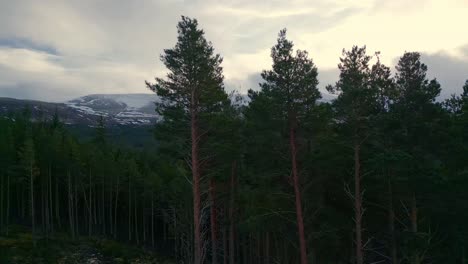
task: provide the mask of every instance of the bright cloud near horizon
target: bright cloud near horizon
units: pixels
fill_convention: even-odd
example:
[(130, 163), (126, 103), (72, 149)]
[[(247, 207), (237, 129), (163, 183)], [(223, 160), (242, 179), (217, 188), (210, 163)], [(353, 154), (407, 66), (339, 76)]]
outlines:
[(445, 98), (454, 93), (460, 93), (462, 85), (468, 77), (468, 0), (359, 0), (278, 0), (262, 1), (240, 0), (156, 0), (122, 1), (89, 0), (73, 1), (0, 0), (0, 97), (10, 97), (51, 101), (63, 101), (88, 94), (103, 93), (149, 93), (143, 81), (163, 76), (166, 71), (159, 58), (164, 49), (173, 47), (176, 40), (176, 25), (182, 15), (198, 19), (201, 28), (205, 30), (207, 39), (212, 41), (216, 51), (224, 57), (223, 63), (226, 89), (244, 92), (251, 88), (257, 89), (261, 70), (271, 68), (270, 50), (280, 29), (288, 28), (288, 38), (294, 41), (296, 48), (308, 51), (318, 68), (321, 88), (336, 81), (338, 77), (337, 65), (343, 48), (349, 49), (354, 45), (366, 45), (369, 55), (380, 50), (382, 61), (393, 68), (398, 58), (406, 51), (419, 51), (429, 68), (428, 77), (439, 79), (443, 88), (441, 97)]

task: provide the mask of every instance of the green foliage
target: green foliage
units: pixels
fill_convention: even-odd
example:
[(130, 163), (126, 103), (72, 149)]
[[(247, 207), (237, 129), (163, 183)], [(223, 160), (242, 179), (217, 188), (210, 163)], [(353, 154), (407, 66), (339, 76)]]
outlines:
[[(354, 261), (355, 206), (349, 201), (355, 197), (349, 189), (354, 173), (356, 153), (352, 149), (359, 145), (359, 176), (363, 189), (363, 227), (365, 263), (388, 263), (394, 249), (398, 263), (414, 263), (417, 258), (423, 263), (461, 263), (467, 254), (468, 184), (468, 80), (461, 93), (441, 103), (437, 101), (441, 88), (436, 79), (429, 80), (426, 75), (428, 69), (417, 52), (405, 52), (398, 62), (393, 75), (390, 68), (381, 63), (379, 52), (374, 57), (367, 55), (366, 47), (353, 46), (350, 50), (344, 50), (338, 66), (340, 77), (337, 83), (326, 88), (338, 96), (331, 102), (319, 102), (318, 69), (305, 51), (296, 50), (283, 29), (271, 51), (273, 68), (262, 72), (260, 91), (248, 90), (250, 104), (238, 104), (235, 93), (228, 96), (224, 90), (220, 55), (216, 53), (195, 19), (183, 17), (178, 26), (177, 44), (171, 49), (166, 49), (160, 58), (169, 71), (168, 75), (147, 86), (162, 98), (156, 109), (164, 117), (153, 129), (156, 140), (149, 143), (140, 127), (110, 128), (100, 117), (97, 127), (87, 129), (63, 125), (58, 114), (51, 120), (31, 120), (29, 109), (0, 118), (0, 263), (82, 263), (93, 253), (109, 263), (173, 263), (157, 257), (155, 251), (178, 263), (193, 263), (193, 194), (191, 172), (191, 125), (197, 126), (201, 171), (201, 217), (205, 259), (209, 259), (213, 242), (218, 244), (218, 256), (234, 257), (234, 263), (299, 263), (295, 203), (291, 185), (291, 169), (290, 138), (291, 128), (296, 132), (298, 165), (308, 252), (311, 263), (347, 263)], [(119, 137), (135, 138), (141, 147), (129, 149)], [(209, 182), (216, 183), (215, 201), (211, 201)], [(219, 241), (212, 241), (208, 233), (214, 229)], [(212, 212), (217, 218), (214, 227), (209, 220)], [(30, 205), (35, 205), (35, 218), (30, 215)], [(35, 235), (30, 234), (33, 220), (36, 224)], [(34, 191), (35, 201), (30, 201), (29, 191)]]

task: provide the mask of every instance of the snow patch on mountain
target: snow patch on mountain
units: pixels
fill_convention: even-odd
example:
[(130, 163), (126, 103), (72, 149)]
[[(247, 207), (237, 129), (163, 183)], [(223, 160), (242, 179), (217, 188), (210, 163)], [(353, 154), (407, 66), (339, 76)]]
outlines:
[(90, 97), (94, 97), (97, 99), (103, 99), (112, 100), (118, 103), (123, 104), (128, 108), (131, 109), (139, 109), (149, 105), (154, 104), (154, 102), (158, 101), (158, 97), (154, 94), (98, 94), (94, 95), (89, 95)]
[[(155, 103), (160, 101), (159, 97), (154, 94), (93, 94), (74, 99), (64, 103), (67, 106), (80, 113), (79, 116), (94, 120), (98, 116), (104, 116), (108, 123), (124, 125), (146, 125), (162, 120), (155, 110)], [(246, 94), (241, 94), (236, 97), (232, 97), (231, 100), (235, 105), (249, 105), (250, 99)], [(322, 98), (317, 101), (320, 103), (328, 103), (333, 101), (338, 96), (322, 92)]]
[(67, 106), (87, 115), (104, 116), (110, 121), (119, 124), (149, 124), (158, 120), (159, 118), (155, 111), (155, 102), (160, 101), (156, 94), (94, 94), (92, 95), (88, 95), (65, 102)]

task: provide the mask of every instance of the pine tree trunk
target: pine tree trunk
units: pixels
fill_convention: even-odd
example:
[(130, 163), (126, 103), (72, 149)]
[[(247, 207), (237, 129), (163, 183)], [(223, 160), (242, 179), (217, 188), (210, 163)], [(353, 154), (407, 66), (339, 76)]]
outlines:
[(299, 185), (300, 185), (298, 172), (297, 165), (297, 158), (296, 160), (297, 154), (295, 132), (294, 128), (291, 124), (290, 131), (290, 142), (291, 158), (292, 166), (293, 182), (295, 194), (296, 216), (297, 217), (298, 233), (299, 235), (301, 264), (307, 264), (308, 260), (307, 259), (307, 254), (305, 234), (304, 228), (302, 208), (301, 194)]
[(7, 173), (7, 197), (6, 214), (6, 236), (10, 235), (9, 234), (9, 227), (10, 209), (10, 175), (11, 174)]
[(35, 217), (34, 198), (34, 191), (33, 172), (33, 166), (34, 165), (30, 164), (30, 200), (31, 206), (30, 204), (31, 214), (32, 232), (32, 239), (34, 247), (36, 246), (35, 235)]
[(391, 258), (392, 264), (397, 264), (399, 263), (397, 253), (396, 241), (395, 232), (395, 215), (393, 203), (393, 193), (392, 182), (390, 178), (388, 181), (389, 208), (389, 213), (388, 211), (389, 219), (389, 226), (390, 240), (390, 244)]
[[(166, 218), (166, 213), (163, 213), (163, 237), (165, 245), (167, 242), (167, 229), (166, 224), (167, 226), (166, 221), (167, 221)], [(166, 210), (163, 211), (166, 212)]]
[(48, 181), (49, 177), (46, 175), (46, 177), (44, 181), (44, 193), (43, 195), (45, 203), (44, 202), (45, 208), (44, 207), (45, 219), (45, 228), (46, 232), (45, 234), (47, 239), (50, 232), (50, 226), (49, 207), (49, 202), (48, 185), (49, 187)]
[(50, 165), (49, 174), (49, 179), (48, 184), (49, 182), (48, 189), (48, 195), (49, 199), (48, 203), (49, 205), (49, 209), (48, 213), (49, 217), (50, 229), (52, 233), (54, 232), (53, 213), (53, 206), (52, 187), (52, 165)]
[(22, 188), (21, 189), (21, 219), (23, 219), (24, 220), (26, 216), (26, 202), (28, 198), (27, 197), (27, 189), (28, 188), (24, 187)]
[[(88, 237), (91, 237), (91, 229), (92, 217), (91, 210), (90, 205), (91, 207), (91, 203), (89, 200), (91, 197), (89, 191), (87, 194), (85, 189), (82, 185), (81, 187), (84, 201), (84, 204), (85, 208), (83, 208), (83, 216), (87, 215), (88, 219), (88, 225), (87, 223), (88, 233)], [(87, 196), (88, 194), (88, 198)]]
[(92, 199), (93, 197), (93, 217), (94, 223), (93, 221), (95, 231), (94, 231), (96, 234), (98, 223), (98, 211), (97, 213), (98, 207), (97, 195), (97, 190), (96, 183), (93, 188), (94, 189)]
[(91, 169), (89, 169), (88, 174), (88, 183), (89, 187), (88, 198), (88, 209), (89, 213), (88, 218), (88, 236), (91, 237), (92, 233), (92, 197), (91, 178)]
[(238, 237), (239, 233), (237, 232), (235, 232), (234, 242), (235, 241), (239, 241), (238, 243), (235, 243), (235, 259), (240, 260), (240, 248), (241, 250), (240, 244), (240, 239)]
[(280, 242), (279, 242), (277, 232), (273, 233), (273, 241), (275, 246), (274, 249), (275, 247), (274, 253), (275, 251), (275, 256), (273, 262), (275, 262), (280, 263), (282, 259), (281, 258)]
[[(105, 200), (105, 189), (104, 180), (104, 176), (102, 176), (101, 195), (101, 206), (100, 215), (101, 233), (104, 235), (106, 235), (106, 219)], [(112, 203), (112, 201), (109, 202)]]
[(75, 177), (74, 180), (74, 185), (73, 185), (75, 190), (73, 195), (74, 199), (73, 198), (74, 203), (75, 203), (73, 208), (75, 209), (74, 214), (75, 219), (74, 220), (75, 226), (75, 233), (78, 238), (80, 235), (80, 227), (78, 219), (78, 196), (79, 198), (78, 191), (78, 177)]
[(59, 190), (58, 192), (59, 186), (59, 184), (58, 177), (55, 182), (55, 200), (56, 208), (55, 206), (56, 221), (58, 225), (58, 229), (61, 229), (61, 225), (60, 210), (60, 203)]
[[(48, 189), (49, 183), (49, 178), (47, 175), (44, 181), (44, 189), (45, 191), (43, 195), (45, 202), (45, 206), (44, 210), (45, 216), (45, 222), (46, 238), (48, 238), (48, 235), (50, 231), (50, 226), (49, 207), (49, 187)], [(50, 177), (50, 167), (49, 170), (49, 174), (48, 174)]]
[[(109, 234), (113, 235), (114, 234), (113, 221), (113, 205), (114, 201), (113, 196), (113, 186), (111, 181), (109, 188), (109, 224)], [(114, 238), (115, 240), (115, 237)]]
[(136, 200), (136, 193), (134, 196), (134, 217), (135, 233), (135, 237), (137, 245), (139, 245), (139, 240), (138, 223), (138, 219), (137, 215), (138, 211), (138, 208)]
[(228, 250), (227, 233), (227, 228), (225, 224), (223, 227), (222, 235), (223, 245), (223, 264), (228, 264)]
[(199, 153), (199, 138), (197, 118), (198, 104), (197, 99), (196, 101), (195, 91), (192, 91), (191, 102), (191, 156), (192, 160), (191, 164), (192, 168), (193, 188), (193, 192), (194, 232), (194, 264), (202, 264), (202, 251), (201, 230), (200, 207), (201, 209), (200, 186), (200, 182), (199, 159), (198, 155)]
[(283, 245), (284, 260), (283, 263), (287, 263), (290, 262), (288, 251), (287, 245), (286, 243), (282, 243)]
[[(114, 212), (114, 216), (113, 231), (114, 239), (117, 239), (117, 215), (118, 207), (119, 189), (119, 177), (117, 174), (117, 181), (116, 190), (115, 199)], [(112, 190), (111, 191), (112, 193)]]
[(210, 179), (210, 187), (209, 194), (211, 202), (210, 204), (211, 214), (210, 212), (211, 232), (211, 237), (212, 253), (211, 251), (212, 257), (212, 264), (217, 264), (217, 252), (218, 254), (217, 247), (217, 227), (216, 216), (217, 218), (216, 209), (216, 204), (215, 197), (216, 187), (214, 179)]
[(45, 221), (45, 198), (44, 200), (45, 192), (45, 179), (42, 177), (39, 178), (40, 189), (41, 189), (39, 193), (37, 194), (40, 198), (40, 211), (39, 215), (41, 219), (41, 225), (42, 233), (46, 232), (45, 231), (46, 224)]
[(74, 220), (73, 213), (73, 196), (71, 184), (71, 176), (70, 171), (67, 172), (68, 180), (68, 205), (69, 217), (69, 221), (70, 229), (73, 241), (75, 239), (74, 224), (73, 225)]
[(360, 145), (357, 143), (355, 143), (354, 148), (354, 156), (355, 174), (354, 172), (355, 190), (354, 194), (355, 196), (355, 228), (356, 256), (356, 264), (363, 264), (363, 258), (364, 260), (362, 245), (362, 207), (361, 186), (360, 163)]
[(144, 200), (143, 200), (142, 217), (142, 223), (143, 231), (142, 229), (143, 239), (143, 244), (146, 244), (146, 234), (147, 236), (146, 228), (147, 228), (146, 224), (147, 220), (145, 212), (146, 207), (145, 209), (146, 202), (145, 204), (146, 199)]
[(0, 232), (2, 231), (4, 223), (4, 175), (2, 174), (0, 174), (1, 179), (0, 184)]
[(131, 177), (129, 174), (128, 192), (128, 241), (132, 241), (132, 228), (131, 223), (132, 217), (132, 203), (131, 199), (132, 195), (131, 190)]
[(177, 212), (175, 207), (173, 208), (174, 226), (174, 254), (176, 257), (176, 263), (178, 260), (180, 244), (180, 239), (178, 230), (177, 225)]
[(232, 165), (231, 171), (230, 196), (229, 217), (230, 228), (229, 237), (229, 263), (231, 264), (235, 264), (235, 240), (234, 242), (235, 228), (234, 210), (235, 202), (235, 190), (236, 180), (237, 166), (237, 162), (233, 160)]
[(256, 252), (257, 258), (256, 263), (263, 263), (262, 259), (262, 255), (261, 238), (261, 233), (256, 233)]
[(151, 238), (152, 246), (154, 249), (155, 244), (154, 233), (154, 193), (152, 190), (151, 197)]
[(74, 177), (74, 215), (74, 221), (75, 235), (79, 237), (79, 232), (80, 228), (78, 219), (78, 196), (79, 198), (78, 189), (77, 191), (78, 186), (77, 177)]
[(243, 251), (242, 255), (243, 261), (244, 264), (248, 264), (248, 245), (246, 237), (244, 235), (242, 246), (242, 253)]
[[(416, 197), (415, 193), (414, 192), (411, 201), (411, 210), (410, 214), (411, 218), (411, 231), (413, 232), (414, 236), (416, 236), (418, 232), (418, 213)], [(418, 252), (415, 251), (412, 256), (412, 263), (415, 264), (420, 264), (421, 262), (421, 260)]]

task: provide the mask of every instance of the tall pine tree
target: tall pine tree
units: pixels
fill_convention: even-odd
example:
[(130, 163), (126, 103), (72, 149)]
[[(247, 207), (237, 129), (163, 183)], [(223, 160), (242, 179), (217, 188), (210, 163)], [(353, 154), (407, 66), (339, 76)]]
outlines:
[(406, 175), (401, 175), (407, 180), (410, 217), (410, 231), (412, 235), (413, 247), (407, 247), (408, 254), (413, 264), (420, 264), (423, 260), (423, 256), (427, 248), (421, 240), (418, 215), (418, 200), (424, 186), (428, 181), (428, 176), (437, 174), (435, 166), (437, 162), (429, 143), (433, 138), (436, 120), (439, 113), (439, 105), (435, 101), (441, 90), (439, 83), (434, 79), (429, 81), (426, 76), (427, 66), (421, 62), (421, 55), (417, 52), (405, 52), (396, 65), (395, 83), (396, 83), (397, 96), (394, 106), (394, 112), (399, 120), (397, 138), (399, 144), (403, 152), (407, 153), (411, 159), (411, 165), (406, 171)]
[[(178, 40), (174, 48), (165, 50), (161, 59), (169, 71), (165, 79), (157, 78), (155, 84), (147, 84), (147, 86), (161, 97), (162, 102), (158, 105), (157, 110), (163, 117), (163, 121), (171, 124), (180, 123), (175, 127), (181, 127), (189, 131), (191, 145), (190, 158), (190, 166), (192, 174), (193, 196), (194, 242), (194, 254), (193, 263), (198, 264), (202, 263), (204, 243), (202, 235), (201, 214), (201, 186), (202, 172), (200, 150), (201, 146), (204, 142), (204, 138), (210, 129), (206, 125), (210, 115), (221, 110), (223, 104), (227, 99), (227, 95), (224, 90), (222, 69), (221, 65), (222, 59), (219, 54), (215, 54), (212, 44), (206, 40), (204, 31), (198, 28), (198, 20), (183, 16), (177, 27), (178, 33)], [(181, 136), (186, 137), (187, 133), (181, 132)]]
[(343, 57), (340, 58), (340, 63), (338, 67), (340, 71), (340, 77), (335, 87), (330, 86), (326, 88), (331, 92), (338, 92), (339, 94), (334, 103), (338, 125), (349, 142), (353, 149), (354, 171), (354, 192), (349, 194), (353, 198), (355, 215), (354, 217), (355, 225), (355, 255), (357, 264), (364, 264), (363, 224), (362, 220), (364, 212), (363, 207), (363, 189), (361, 185), (362, 177), (362, 147), (370, 133), (370, 118), (376, 111), (376, 105), (377, 91), (376, 86), (371, 85), (370, 79), (371, 73), (369, 64), (371, 57), (366, 54), (366, 47), (361, 47), (353, 46), (349, 51), (343, 50)]
[[(291, 175), (291, 180), (294, 190), (296, 213), (296, 220), (298, 229), (301, 263), (307, 264), (307, 246), (305, 232), (303, 210), (300, 187), (301, 183), (300, 179), (301, 169), (299, 166), (300, 162), (298, 156), (300, 149), (298, 142), (302, 127), (302, 123), (312, 110), (317, 99), (321, 97), (320, 93), (317, 88), (317, 68), (309, 57), (307, 52), (299, 50), (294, 55), (293, 50), (293, 43), (286, 38), (286, 30), (281, 30), (278, 36), (277, 43), (271, 50), (271, 56), (273, 60), (273, 69), (261, 72), (264, 80), (260, 85), (262, 89), (258, 96), (264, 96), (270, 99), (272, 106), (271, 111), (275, 111), (279, 122), (285, 126), (288, 139), (290, 165)], [(252, 97), (254, 101), (259, 97)], [(282, 127), (278, 127), (277, 130), (282, 130)]]

